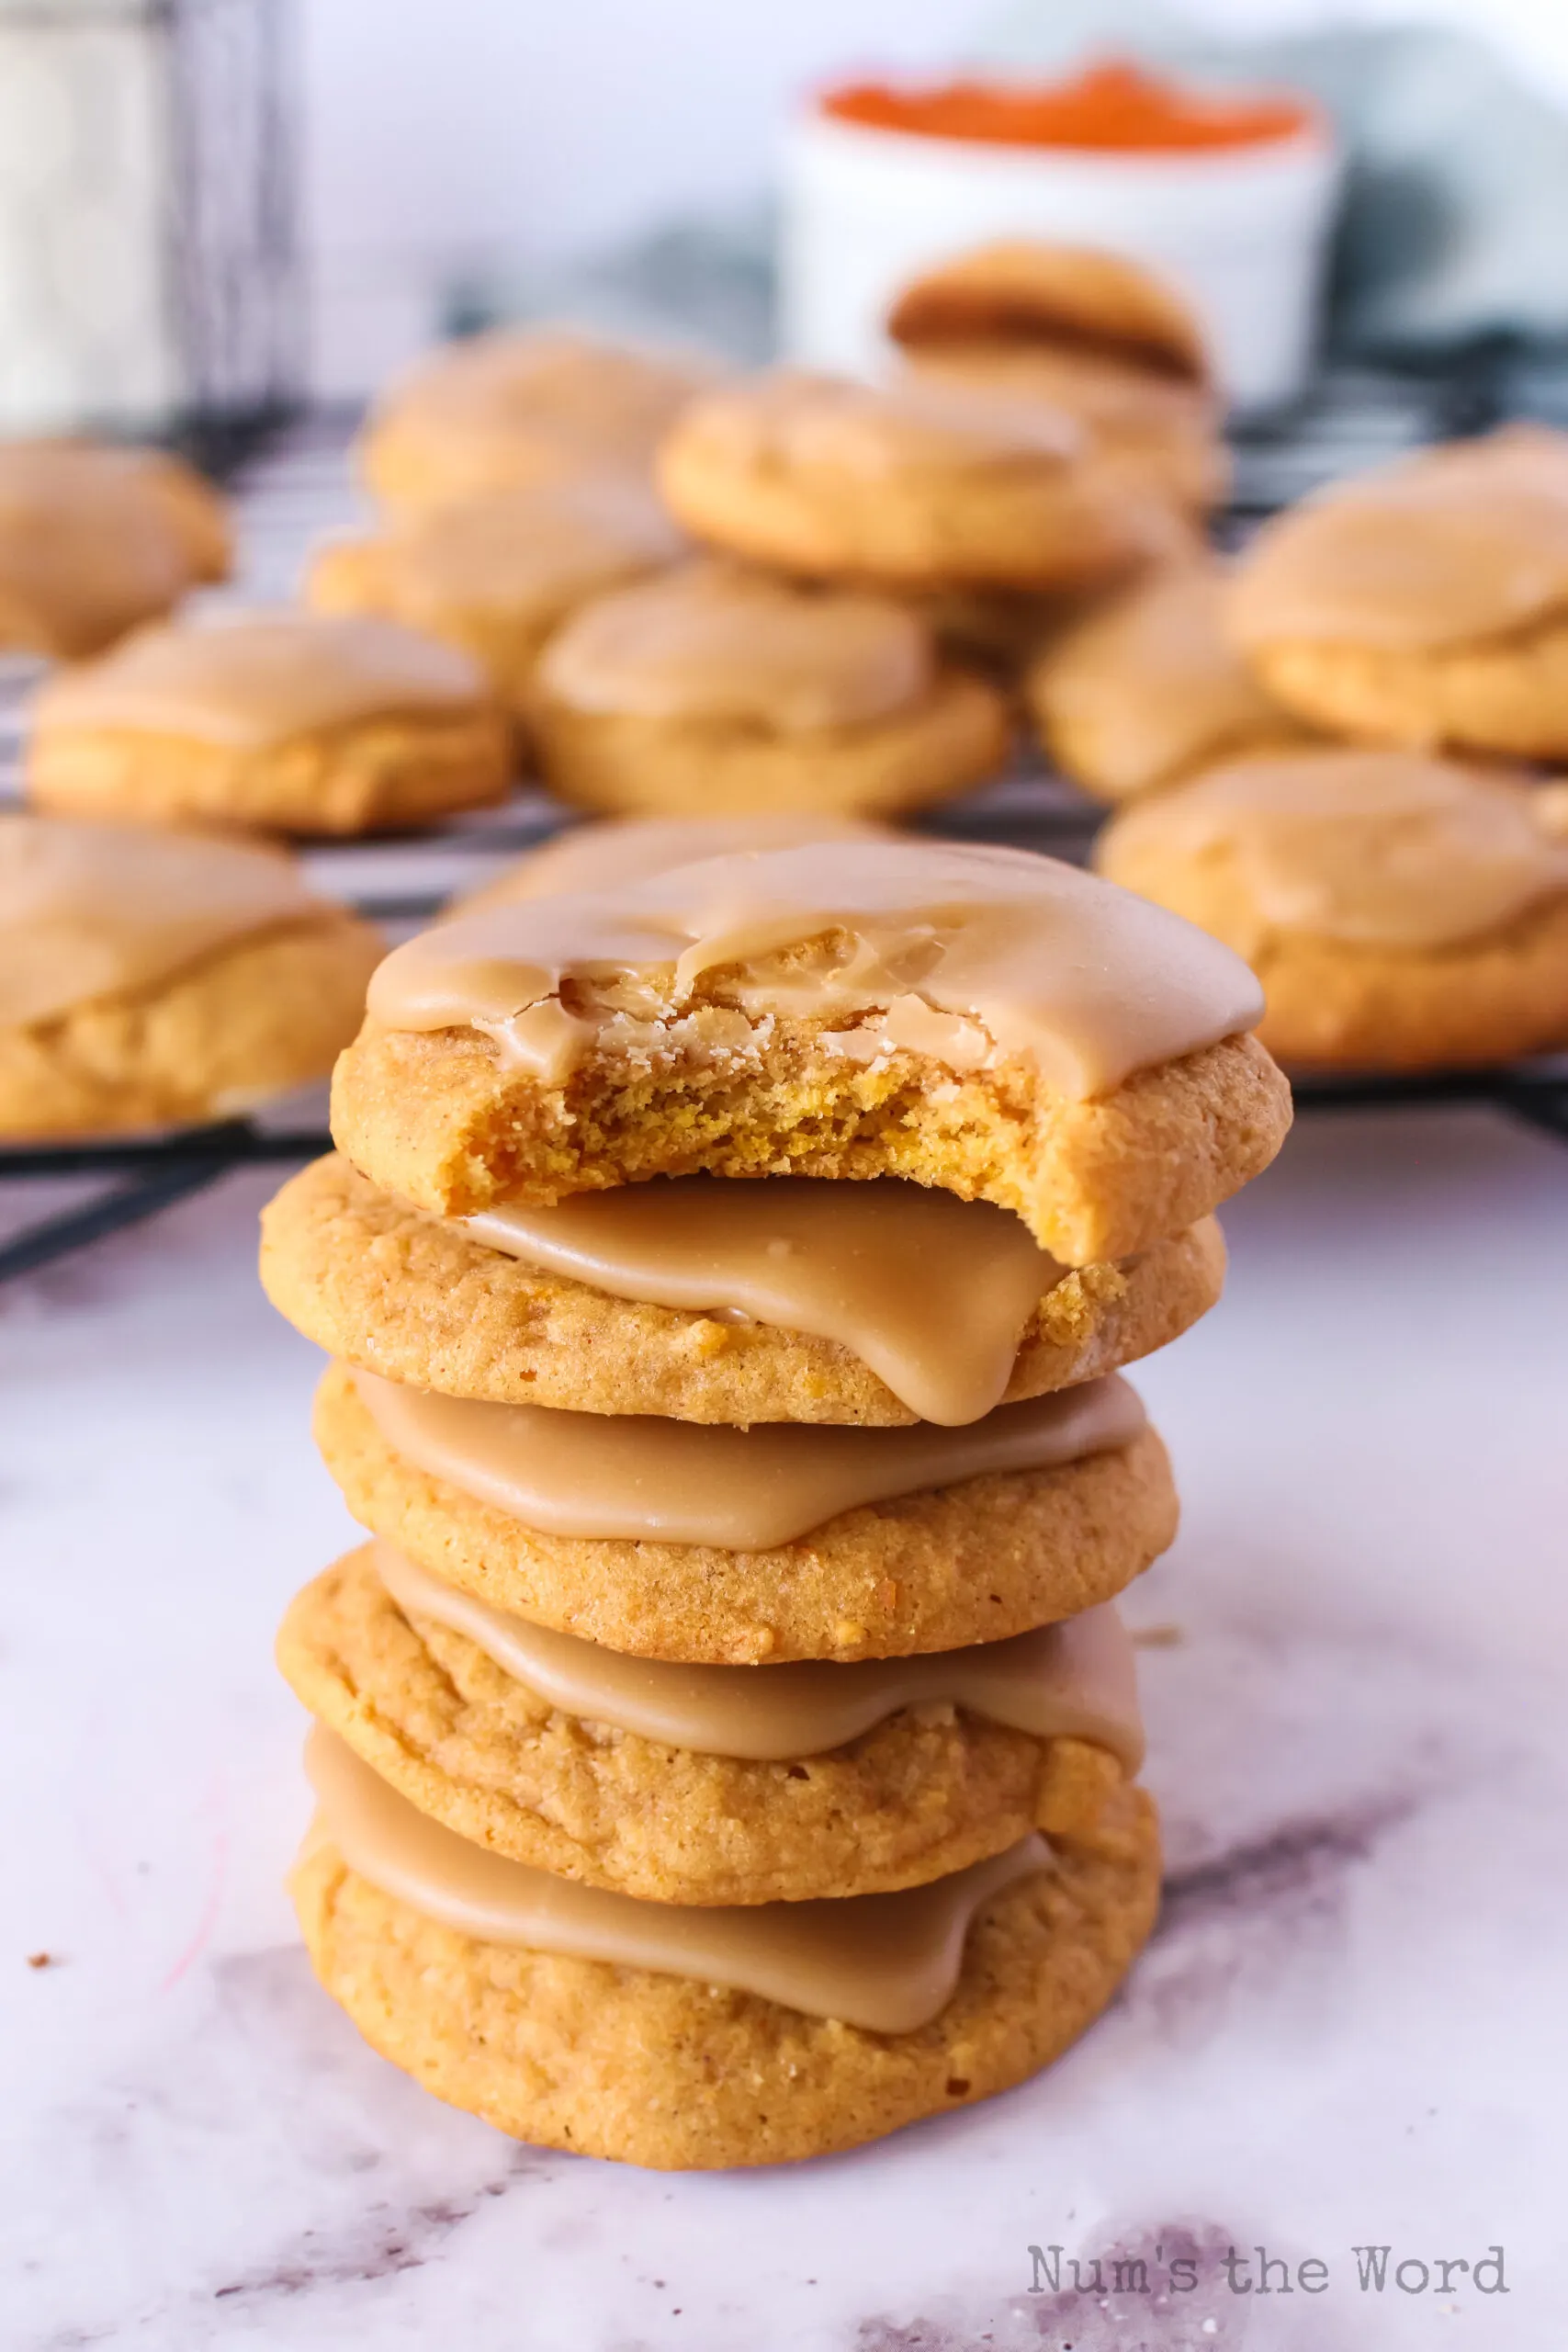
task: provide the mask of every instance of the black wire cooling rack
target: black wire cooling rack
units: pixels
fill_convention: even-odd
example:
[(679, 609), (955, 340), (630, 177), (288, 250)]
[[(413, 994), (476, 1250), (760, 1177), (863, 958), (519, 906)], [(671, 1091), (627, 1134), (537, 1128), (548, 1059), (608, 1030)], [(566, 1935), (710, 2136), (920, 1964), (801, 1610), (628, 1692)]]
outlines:
[[(1235, 491), (1216, 530), (1222, 545), (1238, 545), (1259, 520), (1327, 481), (1382, 463), (1426, 442), (1482, 431), (1509, 416), (1529, 415), (1568, 425), (1568, 353), (1477, 345), (1438, 368), (1330, 368), (1291, 414), (1234, 435)], [(63, 1210), (51, 1196), (45, 1212), (0, 1238), (0, 1283), (36, 1271), (200, 1192), (243, 1167), (297, 1164), (331, 1148), (324, 1121), (257, 1113), (167, 1135), (0, 1149), (0, 1185), (51, 1185), (74, 1179), (94, 1189)], [(315, 883), (398, 936), (420, 928), (455, 891), (469, 888), (562, 827), (563, 813), (539, 790), (525, 786), (505, 806), (416, 836), (308, 850), (304, 859)], [(234, 594), (250, 600), (290, 595), (308, 549), (328, 532), (359, 519), (344, 458), (348, 424), (332, 416), (298, 420), (235, 473), (242, 568)], [(1568, 1143), (1568, 1059), (1404, 1077), (1383, 1074), (1297, 1080), (1297, 1109), (1319, 1114), (1452, 1103), (1488, 1105)], [(1104, 812), (1061, 778), (1036, 768), (1012, 775), (921, 821), (947, 837), (1012, 843), (1082, 862)], [(15, 796), (27, 670), (0, 667), (0, 805)]]

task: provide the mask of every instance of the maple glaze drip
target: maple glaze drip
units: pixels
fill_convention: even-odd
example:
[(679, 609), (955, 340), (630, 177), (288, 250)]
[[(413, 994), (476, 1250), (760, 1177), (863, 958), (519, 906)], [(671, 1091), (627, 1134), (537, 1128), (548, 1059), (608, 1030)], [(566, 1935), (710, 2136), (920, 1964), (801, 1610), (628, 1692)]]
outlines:
[(1116, 1375), (998, 1409), (966, 1427), (863, 1428), (769, 1422), (743, 1430), (643, 1416), (612, 1416), (437, 1396), (355, 1370), (355, 1389), (385, 1442), (405, 1461), (540, 1532), (570, 1537), (707, 1545), (732, 1551), (759, 1551), (793, 1542), (850, 1510), (976, 1477), (1055, 1468), (1130, 1443), (1145, 1424), (1136, 1393)]
[(496, 1039), (507, 1059), (549, 1084), (560, 1083), (617, 1016), (605, 992), (627, 983), (644, 990), (654, 1029), (717, 974), (740, 1026), (795, 1010), (830, 1022), (840, 1049), (860, 1059), (900, 1045), (965, 1070), (1014, 1056), (1034, 1063), (1045, 1083), (1077, 1100), (1252, 1026), (1262, 1013), (1262, 991), (1240, 957), (1177, 916), (1063, 864), (1025, 852), (953, 845), (847, 841), (707, 860), (619, 889), (499, 909), (432, 930), (394, 951), (375, 972), (368, 995), (372, 1022), (393, 1030), (471, 1026)]
[(261, 846), (174, 831), (20, 815), (0, 816), (0, 1027), (22, 1026), (54, 1017), (82, 1003), (153, 985), (232, 942), (269, 929), (321, 918), (327, 910), (308, 890), (299, 867), (285, 856)]
[(1032, 1311), (1065, 1272), (1010, 1212), (892, 1178), (849, 1183), (784, 1178), (739, 1182), (693, 1175), (573, 1196), (551, 1207), (504, 1206), (461, 1220), (479, 1239), (534, 1265), (620, 1297), (676, 1308), (725, 1311), (775, 1327), (837, 1340), (861, 1359), (921, 1419), (949, 1426), (976, 1420), (1000, 1403)]
[(925, 1886), (892, 1894), (742, 1906), (690, 1906), (651, 1902), (575, 1883), (472, 1845), (421, 1813), (364, 1765), (336, 1736), (319, 1726), (310, 1735), (305, 1761), (321, 1804), (320, 1828), (354, 1872), (430, 1919), (479, 1940), (649, 1971), (751, 1993), (789, 2008), (882, 2033), (909, 2033), (940, 2014), (956, 1988), (970, 1926), (981, 1905), (1002, 1889), (1051, 1867), (1050, 1849), (1033, 1834), (1003, 1853)]
[(770, 1666), (690, 1665), (633, 1657), (530, 1623), (447, 1585), (385, 1544), (376, 1545), (377, 1572), (400, 1610), (464, 1634), (519, 1683), (563, 1712), (686, 1750), (762, 1762), (797, 1759), (841, 1747), (904, 1708), (942, 1702), (1039, 1738), (1076, 1737), (1107, 1748), (1134, 1774), (1143, 1758), (1143, 1738), (1132, 1645), (1111, 1602), (1023, 1634), (953, 1652), (851, 1663), (806, 1661)]

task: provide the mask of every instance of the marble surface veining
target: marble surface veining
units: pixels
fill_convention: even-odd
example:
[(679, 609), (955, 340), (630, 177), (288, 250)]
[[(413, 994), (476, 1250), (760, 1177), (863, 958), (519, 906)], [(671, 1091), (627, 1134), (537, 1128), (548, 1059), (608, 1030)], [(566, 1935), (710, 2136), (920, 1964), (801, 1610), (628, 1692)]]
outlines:
[[(1034, 2085), (855, 2155), (754, 2175), (661, 2177), (523, 2149), (428, 2098), (367, 2050), (310, 1979), (279, 1883), (308, 1810), (297, 1762), (303, 1721), (269, 1660), (285, 1599), (353, 1534), (306, 1434), (314, 1354), (265, 1307), (253, 1278), (254, 1216), (272, 1180), (247, 1176), (0, 1295), (0, 1785), (7, 1866), (0, 1879), (0, 2342), (11, 2352), (260, 2346), (489, 2352), (1395, 2352), (1431, 2346), (1543, 2352), (1568, 2340), (1561, 2111), (1568, 2072), (1563, 1704), (1568, 1153), (1486, 1113), (1411, 1113), (1303, 1119), (1281, 1163), (1228, 1215), (1234, 1277), (1223, 1307), (1139, 1375), (1177, 1462), (1187, 1512), (1179, 1545), (1133, 1596), (1170, 1871), (1162, 1927), (1124, 1996), (1074, 2054)], [(1041, 2277), (1029, 2247), (1149, 2263), (1077, 2296)], [(1262, 2245), (1292, 2266), (1290, 2292), (1223, 2265)], [(1481, 2259), (1504, 2247), (1503, 2293), (1433, 2266)], [(1384, 2291), (1358, 2285), (1356, 2245), (1392, 2247)], [(1197, 2284), (1161, 2292), (1184, 2259)]]

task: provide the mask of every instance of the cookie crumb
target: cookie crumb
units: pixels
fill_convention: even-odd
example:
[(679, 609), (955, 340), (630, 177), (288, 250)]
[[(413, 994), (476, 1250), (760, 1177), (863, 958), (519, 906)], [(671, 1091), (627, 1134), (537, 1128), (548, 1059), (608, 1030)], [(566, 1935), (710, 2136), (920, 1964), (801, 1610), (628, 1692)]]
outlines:
[(59, 1957), (44, 1950), (27, 1955), (26, 1965), (32, 1970), (42, 1970), (61, 1964)]
[(1172, 1648), (1185, 1645), (1186, 1635), (1183, 1628), (1174, 1623), (1158, 1623), (1131, 1629), (1131, 1637), (1134, 1646), (1145, 1648)]

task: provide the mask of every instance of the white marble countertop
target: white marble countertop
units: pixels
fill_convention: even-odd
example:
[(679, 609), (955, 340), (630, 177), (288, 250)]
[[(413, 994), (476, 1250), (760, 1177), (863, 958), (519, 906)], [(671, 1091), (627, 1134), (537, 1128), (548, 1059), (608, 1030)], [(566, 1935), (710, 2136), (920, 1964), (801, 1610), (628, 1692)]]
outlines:
[[(1134, 1622), (1167, 1632), (1143, 1657), (1172, 1877), (1163, 1926), (1126, 1994), (1076, 2053), (1032, 2086), (853, 2156), (758, 2175), (660, 2177), (521, 2149), (428, 2098), (368, 2052), (310, 1979), (280, 1883), (307, 1808), (297, 1761), (302, 1720), (269, 1663), (271, 1633), (288, 1595), (351, 1536), (306, 1433), (313, 1352), (266, 1309), (253, 1277), (254, 1216), (272, 1180), (248, 1175), (0, 1295), (0, 1784), (5, 1809), (0, 2340), (9, 2352), (260, 2346), (536, 2352), (969, 2352), (972, 2346), (1382, 2352), (1384, 2346), (1557, 2347), (1568, 2333), (1560, 2114), (1568, 2063), (1562, 1702), (1568, 1151), (1485, 1112), (1309, 1115), (1280, 1164), (1229, 1216), (1235, 1273), (1225, 1305), (1142, 1376), (1184, 1487), (1184, 1533), (1132, 1601)], [(1192, 2241), (1198, 2286), (1169, 2297), (1032, 2294), (1031, 2245), (1145, 2253), (1155, 2284)], [(1219, 2266), (1229, 2245), (1328, 2266), (1325, 2291), (1245, 2295)], [(1507, 2294), (1395, 2288), (1393, 2263), (1475, 2260), (1502, 2244)], [(1354, 2245), (1393, 2246), (1384, 2292), (1359, 2289)]]

